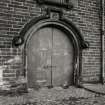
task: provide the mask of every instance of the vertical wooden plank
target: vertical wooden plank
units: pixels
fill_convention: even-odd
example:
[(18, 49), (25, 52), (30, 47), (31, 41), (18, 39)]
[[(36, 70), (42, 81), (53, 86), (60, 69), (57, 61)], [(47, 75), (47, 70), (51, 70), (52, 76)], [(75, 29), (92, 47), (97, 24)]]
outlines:
[(51, 83), (51, 79), (50, 70), (49, 66), (51, 65), (51, 54), (52, 44), (51, 40), (52, 42), (51, 35), (52, 35), (51, 32), (51, 28), (46, 28), (48, 27), (41, 29), (39, 33), (39, 39), (40, 45), (39, 43), (39, 47), (38, 51), (39, 49), (41, 59), (39, 67), (41, 67), (41, 70), (37, 70), (37, 83), (39, 80), (39, 84), (41, 84), (41, 82), (43, 86), (49, 86)]
[(38, 63), (39, 65), (39, 60), (37, 52), (39, 41), (37, 35), (38, 37), (39, 32), (36, 32), (36, 34), (34, 33), (30, 39), (27, 46), (27, 75), (28, 81), (28, 85), (31, 89), (32, 88), (36, 86), (35, 80), (36, 82), (36, 70)]
[(73, 76), (73, 47), (70, 41), (65, 34), (66, 33), (64, 33), (61, 31), (55, 28), (54, 27), (53, 36), (53, 60), (52, 64), (53, 70), (53, 85), (56, 86), (60, 86), (68, 83), (69, 84), (71, 83), (72, 85), (73, 78), (72, 74)]

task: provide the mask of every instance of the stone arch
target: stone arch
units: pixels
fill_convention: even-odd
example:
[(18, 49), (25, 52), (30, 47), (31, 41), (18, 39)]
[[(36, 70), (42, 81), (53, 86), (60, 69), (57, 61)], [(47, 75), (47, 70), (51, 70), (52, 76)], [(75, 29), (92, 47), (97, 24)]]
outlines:
[[(74, 41), (72, 41), (74, 48), (75, 55), (74, 66), (73, 65), (74, 71), (74, 83), (75, 85), (79, 85), (80, 81), (81, 65), (81, 57), (82, 51), (83, 49), (88, 47), (88, 46), (87, 42), (85, 42), (81, 33), (80, 32), (72, 22), (62, 17), (58, 20), (53, 20), (49, 18), (51, 17), (47, 16), (43, 16), (33, 19), (28, 23), (27, 23), (21, 31), (20, 34), (20, 36), (14, 38), (13, 41), (13, 45), (17, 46), (16, 47), (20, 45), (22, 45), (22, 47), (24, 51), (24, 66), (26, 66), (26, 54), (25, 56), (26, 52), (25, 51), (29, 37), (31, 37), (32, 34), (30, 36), (30, 32), (32, 33), (43, 27), (45, 26), (49, 26), (56, 27), (56, 26), (61, 30), (63, 29), (67, 34), (69, 38), (70, 38)], [(27, 73), (27, 70), (25, 70), (25, 73)], [(26, 67), (25, 69), (27, 69)]]

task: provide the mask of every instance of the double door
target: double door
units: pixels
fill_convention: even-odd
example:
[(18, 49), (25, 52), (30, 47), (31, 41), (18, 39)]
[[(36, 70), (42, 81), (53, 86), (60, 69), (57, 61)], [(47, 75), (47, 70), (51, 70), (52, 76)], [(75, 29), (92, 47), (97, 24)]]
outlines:
[(38, 30), (34, 33), (33, 33), (28, 42), (27, 47), (27, 70), (28, 86), (31, 88), (35, 88), (39, 86), (39, 87), (52, 86), (54, 87), (57, 86), (69, 85), (73, 83), (73, 47), (71, 42), (67, 36), (63, 31), (53, 27), (45, 27)]

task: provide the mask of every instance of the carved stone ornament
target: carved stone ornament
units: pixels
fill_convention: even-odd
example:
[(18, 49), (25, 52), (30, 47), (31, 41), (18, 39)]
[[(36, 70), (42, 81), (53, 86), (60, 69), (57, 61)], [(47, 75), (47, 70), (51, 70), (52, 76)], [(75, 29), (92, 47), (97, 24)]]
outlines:
[(56, 20), (60, 19), (59, 18), (59, 14), (54, 12), (51, 12), (50, 14), (50, 18)]
[(23, 44), (24, 43), (24, 39), (22, 37), (18, 36), (16, 37), (14, 37), (12, 43), (13, 46), (18, 46)]

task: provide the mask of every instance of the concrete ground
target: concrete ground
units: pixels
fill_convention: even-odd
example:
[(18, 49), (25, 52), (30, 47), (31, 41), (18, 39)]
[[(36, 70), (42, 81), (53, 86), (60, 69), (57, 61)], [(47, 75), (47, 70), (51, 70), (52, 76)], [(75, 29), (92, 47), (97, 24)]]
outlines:
[(11, 95), (9, 94), (5, 96), (0, 96), (0, 105), (105, 105), (105, 95), (97, 94), (86, 90), (82, 88), (78, 88), (71, 86), (67, 89), (62, 89), (61, 87), (57, 87), (50, 89), (46, 88), (38, 89), (40, 90), (35, 90), (29, 89), (29, 93), (25, 93), (20, 95), (19, 94)]
[(93, 92), (99, 93), (105, 95), (105, 84), (93, 84), (89, 83), (91, 84), (87, 83), (82, 85), (84, 86), (83, 87), (87, 89), (88, 90), (92, 91)]

